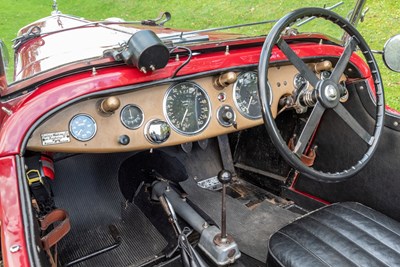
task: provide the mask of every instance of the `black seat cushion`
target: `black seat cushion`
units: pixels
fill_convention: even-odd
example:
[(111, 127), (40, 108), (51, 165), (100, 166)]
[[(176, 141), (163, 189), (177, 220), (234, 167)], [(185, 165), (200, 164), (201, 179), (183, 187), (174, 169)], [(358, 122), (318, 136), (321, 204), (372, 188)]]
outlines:
[(339, 203), (324, 207), (300, 218), (291, 223), (272, 235), (269, 242), (267, 266), (271, 267), (276, 266), (341, 266), (400, 266), (400, 223), (378, 212), (359, 203), (348, 202), (346, 203)]

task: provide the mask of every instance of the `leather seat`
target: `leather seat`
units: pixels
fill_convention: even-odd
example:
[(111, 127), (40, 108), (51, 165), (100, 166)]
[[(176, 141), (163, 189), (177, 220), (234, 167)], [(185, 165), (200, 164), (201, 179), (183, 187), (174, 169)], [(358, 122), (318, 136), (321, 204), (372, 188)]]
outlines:
[(327, 206), (301, 217), (272, 235), (269, 242), (267, 261), (267, 266), (271, 267), (278, 266), (338, 266), (342, 267), (347, 266), (400, 266), (400, 223), (378, 212), (359, 203), (348, 202), (346, 203), (339, 203)]

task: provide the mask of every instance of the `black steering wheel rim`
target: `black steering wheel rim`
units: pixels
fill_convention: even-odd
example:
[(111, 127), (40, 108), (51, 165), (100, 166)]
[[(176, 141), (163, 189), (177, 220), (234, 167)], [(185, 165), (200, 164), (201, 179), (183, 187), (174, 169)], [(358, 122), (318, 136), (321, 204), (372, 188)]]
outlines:
[[(265, 126), (270, 137), (274, 145), (285, 160), (294, 168), (301, 173), (310, 178), (318, 181), (327, 182), (338, 182), (343, 181), (351, 177), (361, 170), (368, 162), (375, 151), (381, 135), (383, 127), (383, 121), (385, 110), (385, 105), (382, 81), (377, 63), (369, 47), (364, 39), (354, 26), (345, 19), (333, 12), (322, 8), (302, 8), (289, 13), (279, 20), (271, 30), (266, 39), (262, 48), (258, 70), (259, 93), (262, 106), (262, 112)], [(305, 165), (301, 160), (299, 156), (290, 150), (288, 146), (280, 134), (271, 111), (270, 106), (272, 96), (268, 87), (268, 68), (270, 64), (270, 59), (273, 47), (277, 44), (282, 51), (288, 47), (287, 43), (281, 38), (281, 34), (286, 28), (300, 19), (313, 16), (319, 18), (323, 18), (330, 21), (343, 29), (352, 39), (348, 46), (352, 43), (356, 43), (354, 49), (358, 46), (362, 52), (370, 69), (374, 83), (376, 92), (376, 113), (374, 131), (370, 139), (367, 139), (368, 149), (359, 161), (353, 166), (347, 169), (333, 173), (320, 171), (314, 169)], [(296, 62), (299, 64), (294, 64), (292, 60), (286, 55), (291, 62), (299, 69), (304, 62)], [(333, 81), (338, 72), (334, 68), (331, 77)], [(347, 54), (349, 58), (353, 51), (349, 47), (350, 55)], [(342, 65), (339, 58), (337, 66)], [(347, 46), (342, 56), (345, 54), (348, 47)], [(295, 55), (294, 60), (300, 59)], [(343, 107), (340, 103), (336, 107)], [(311, 80), (315, 78), (308, 76)], [(316, 105), (313, 109), (317, 110)], [(315, 86), (315, 81), (313, 80)]]

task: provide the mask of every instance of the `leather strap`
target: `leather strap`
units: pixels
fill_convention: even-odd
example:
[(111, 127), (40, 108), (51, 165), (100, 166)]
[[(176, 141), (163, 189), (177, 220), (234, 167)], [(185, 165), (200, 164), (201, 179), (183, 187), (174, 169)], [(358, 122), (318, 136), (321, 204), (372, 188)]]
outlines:
[[(316, 156), (316, 154), (315, 149), (311, 148), (307, 153), (308, 154), (302, 154), (300, 159), (305, 165), (309, 167), (313, 166)], [(294, 142), (295, 144), (294, 138), (295, 140), (294, 136), (293, 138), (289, 139), (288, 145), (289, 149), (293, 151), (295, 147)]]
[[(52, 229), (52, 230), (42, 237), (41, 240), (43, 247), (49, 257), (49, 260), (52, 267), (57, 267), (57, 244), (70, 230), (70, 222), (68, 214), (65, 210), (59, 209), (55, 209), (41, 219), (39, 220), (40, 224), (41, 231), (47, 231), (48, 227), (52, 225), (56, 222), (61, 222)], [(54, 254), (52, 254), (51, 249), (54, 245)]]

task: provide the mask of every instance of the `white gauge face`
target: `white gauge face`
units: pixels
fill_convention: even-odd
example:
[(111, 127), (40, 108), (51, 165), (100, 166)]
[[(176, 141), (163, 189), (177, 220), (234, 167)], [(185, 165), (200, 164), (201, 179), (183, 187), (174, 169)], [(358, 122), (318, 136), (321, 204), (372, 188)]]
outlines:
[(83, 142), (92, 139), (95, 135), (97, 131), (97, 126), (95, 120), (90, 116), (86, 114), (78, 114), (71, 119), (69, 127), (71, 135), (76, 139)]
[(173, 129), (179, 133), (186, 135), (193, 135), (198, 133), (205, 129), (210, 120), (211, 112), (211, 105), (207, 93), (198, 84), (191, 82), (182, 82), (170, 87), (167, 92), (164, 99), (164, 113), (169, 123)]
[(233, 96), (235, 104), (240, 113), (245, 117), (251, 119), (258, 119), (262, 117), (261, 109), (261, 105), (258, 93), (258, 77), (257, 73), (253, 71), (245, 72), (239, 75), (237, 80), (234, 85)]
[(142, 110), (137, 106), (135, 105), (130, 104), (128, 105), (127, 105), (121, 110), (120, 119), (122, 123), (126, 128), (131, 129), (136, 129), (140, 127), (143, 123), (144, 119), (144, 115)]

